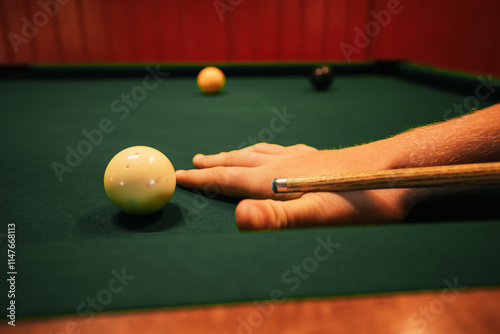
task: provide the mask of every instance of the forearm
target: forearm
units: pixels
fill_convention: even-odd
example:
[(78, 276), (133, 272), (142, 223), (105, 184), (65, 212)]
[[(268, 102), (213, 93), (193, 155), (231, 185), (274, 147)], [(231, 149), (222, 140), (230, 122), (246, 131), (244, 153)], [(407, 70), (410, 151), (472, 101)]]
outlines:
[(400, 134), (386, 140), (385, 146), (390, 150), (390, 168), (402, 168), (456, 164), (493, 161), (500, 161), (500, 103), (488, 108), (474, 112), (452, 120), (414, 129)]
[[(473, 163), (495, 161), (500, 161), (500, 103), (488, 108), (471, 113), (455, 119), (418, 128), (402, 133), (382, 141), (376, 142), (380, 149), (385, 150), (385, 167), (389, 169)], [(448, 188), (431, 188), (409, 189), (404, 193), (406, 205), (410, 207), (423, 200), (434, 197), (476, 190), (471, 188)]]

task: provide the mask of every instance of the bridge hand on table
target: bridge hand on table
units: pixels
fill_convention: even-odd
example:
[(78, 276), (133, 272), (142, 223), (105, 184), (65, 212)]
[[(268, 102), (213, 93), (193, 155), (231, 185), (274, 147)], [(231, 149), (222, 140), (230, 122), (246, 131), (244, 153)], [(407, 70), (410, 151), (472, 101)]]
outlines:
[(272, 193), (271, 184), (272, 179), (278, 177), (313, 176), (336, 173), (383, 169), (377, 149), (369, 144), (338, 150), (328, 150), (320, 151), (312, 147), (301, 144), (287, 147), (271, 144), (261, 143), (239, 150), (211, 155), (197, 155), (192, 159), (196, 169), (177, 171), (177, 184), (184, 187), (213, 191), (214, 187), (221, 194), (245, 199), (238, 204), (235, 215), (238, 227), (242, 230), (263, 230), (302, 227), (399, 222), (403, 220), (413, 203), (410, 203), (407, 189), (391, 189), (347, 192), (340, 193), (318, 192), (283, 194)]

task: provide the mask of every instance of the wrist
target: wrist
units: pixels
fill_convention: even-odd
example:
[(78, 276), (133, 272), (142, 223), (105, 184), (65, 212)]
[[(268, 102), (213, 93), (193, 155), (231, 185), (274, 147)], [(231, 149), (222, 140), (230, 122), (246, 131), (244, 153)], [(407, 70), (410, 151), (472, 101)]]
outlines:
[[(400, 135), (367, 144), (367, 151), (377, 154), (371, 165), (371, 170), (384, 170), (406, 168), (413, 168), (431, 165), (427, 157), (432, 154), (427, 144), (411, 140), (408, 147), (408, 139)], [(398, 202), (400, 207), (406, 212), (410, 211), (415, 205), (423, 201), (448, 194), (453, 193), (455, 189), (437, 187), (435, 188), (393, 188), (394, 196), (394, 200)], [(414, 150), (412, 150), (412, 146), (420, 147), (421, 152), (428, 152), (420, 157), (415, 156)]]

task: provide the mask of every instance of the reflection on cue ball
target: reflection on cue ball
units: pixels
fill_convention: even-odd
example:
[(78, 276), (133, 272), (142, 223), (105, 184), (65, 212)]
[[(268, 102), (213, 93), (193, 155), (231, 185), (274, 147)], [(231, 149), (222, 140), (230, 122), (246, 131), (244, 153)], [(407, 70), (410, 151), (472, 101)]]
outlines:
[(106, 193), (113, 204), (125, 213), (136, 215), (144, 215), (153, 213), (165, 206), (172, 196), (175, 190), (176, 183), (176, 179), (174, 167), (166, 156), (159, 151), (153, 148), (145, 146), (135, 146), (124, 149), (113, 157), (106, 168), (104, 176), (104, 185)]
[(197, 84), (200, 90), (205, 94), (212, 95), (217, 94), (224, 88), (226, 80), (224, 73), (220, 69), (216, 67), (206, 67), (200, 71), (197, 77)]

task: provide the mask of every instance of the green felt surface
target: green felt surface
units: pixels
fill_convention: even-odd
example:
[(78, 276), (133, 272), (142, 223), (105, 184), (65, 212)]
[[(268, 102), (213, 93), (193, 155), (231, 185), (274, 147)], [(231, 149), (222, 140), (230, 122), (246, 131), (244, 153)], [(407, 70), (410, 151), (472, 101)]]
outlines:
[[(221, 196), (216, 197), (178, 188), (169, 204), (159, 214), (137, 221), (119, 213), (106, 197), (103, 187), (103, 172), (112, 155), (129, 146), (146, 145), (157, 148), (168, 156), (176, 169), (190, 168), (195, 153), (218, 153), (263, 140), (284, 145), (304, 143), (323, 149), (349, 146), (387, 137), (412, 127), (443, 120), (455, 103), (460, 105), (469, 94), (396, 76), (380, 76), (373, 74), (338, 75), (330, 91), (317, 93), (304, 76), (228, 76), (225, 90), (218, 96), (202, 96), (192, 76), (166, 77), (125, 115), (113, 101), (143, 85), (143, 75), (126, 78), (32, 79), (0, 81), (0, 121), (4, 146), (0, 155), (1, 209), (2, 233), (6, 233), (6, 223), (16, 223), (17, 247), (18, 316), (75, 313), (79, 305), (108, 287), (112, 270), (125, 270), (136, 277), (104, 307), (102, 311), (260, 300), (268, 298), (273, 289), (281, 289), (287, 298), (295, 298), (444, 288), (444, 279), (457, 281), (468, 286), (500, 285), (500, 272), (496, 263), (499, 253), (497, 238), (500, 231), (500, 218), (495, 208), (499, 195), (494, 193), (425, 204), (412, 212), (406, 223), (397, 226), (347, 227), (252, 233), (239, 233), (234, 222), (234, 211), (238, 200)], [(67, 146), (74, 149), (85, 137), (81, 131), (97, 128), (102, 119), (109, 119), (114, 128), (59, 182), (51, 165), (55, 161), (65, 164)], [(319, 236), (341, 245), (294, 290), (283, 276), (294, 264), (299, 265), (313, 254)], [(278, 131), (267, 131), (278, 110), (294, 116)], [(494, 100), (479, 101), (479, 108), (493, 104)], [(482, 211), (471, 213), (466, 204)], [(1, 291), (8, 289), (2, 278)], [(6, 245), (4, 237), (1, 243), (3, 253)]]

